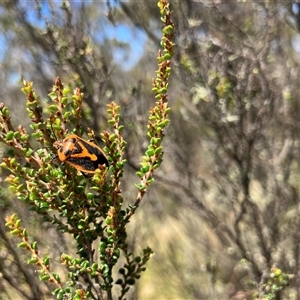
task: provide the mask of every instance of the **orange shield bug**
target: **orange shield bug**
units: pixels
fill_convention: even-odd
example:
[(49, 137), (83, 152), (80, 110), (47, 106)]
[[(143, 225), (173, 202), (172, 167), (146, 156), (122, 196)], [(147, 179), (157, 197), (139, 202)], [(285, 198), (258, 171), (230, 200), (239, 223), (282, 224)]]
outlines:
[(63, 140), (54, 142), (53, 146), (57, 151), (57, 156), (63, 163), (67, 163), (83, 173), (95, 173), (95, 172), (99, 165), (105, 165), (107, 168), (109, 165), (106, 156), (103, 150), (98, 146), (92, 142), (83, 139), (75, 134), (71, 134)]

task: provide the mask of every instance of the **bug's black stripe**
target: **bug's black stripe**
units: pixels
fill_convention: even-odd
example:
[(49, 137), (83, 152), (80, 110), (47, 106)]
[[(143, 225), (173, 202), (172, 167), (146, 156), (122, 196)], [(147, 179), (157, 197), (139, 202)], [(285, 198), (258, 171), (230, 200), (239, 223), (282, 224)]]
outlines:
[(80, 165), (83, 169), (87, 170), (94, 171), (97, 169), (99, 164), (101, 165), (105, 164), (108, 168), (108, 162), (104, 155), (100, 154), (102, 155), (97, 156), (97, 160), (95, 161), (91, 160), (90, 157), (85, 157), (75, 158), (69, 157), (66, 162), (68, 162), (72, 163), (76, 165)]
[(82, 153), (83, 150), (81, 146), (78, 142), (75, 142), (75, 145), (71, 152), (73, 153), (71, 154), (77, 154)]
[[(82, 144), (84, 148), (86, 148), (88, 152), (96, 155), (97, 156), (103, 155), (103, 154), (98, 147), (94, 147), (92, 146), (84, 140), (82, 139), (80, 139), (80, 143)], [(76, 144), (77, 146), (77, 143)]]

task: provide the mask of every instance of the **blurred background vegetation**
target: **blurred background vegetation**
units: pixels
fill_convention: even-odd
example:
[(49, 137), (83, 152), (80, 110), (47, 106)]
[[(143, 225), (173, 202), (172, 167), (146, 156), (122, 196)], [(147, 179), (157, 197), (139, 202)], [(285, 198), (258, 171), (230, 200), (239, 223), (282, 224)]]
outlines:
[[(299, 199), (300, 97), (300, 4), (289, 1), (236, 1), (170, 1), (176, 29), (176, 50), (173, 60), (173, 74), (169, 91), (171, 119), (164, 141), (165, 159), (156, 177), (155, 183), (149, 191), (133, 221), (128, 226), (133, 238), (130, 242), (133, 251), (149, 245), (156, 253), (135, 289), (127, 299), (253, 299), (253, 292), (263, 292), (266, 272), (276, 267), (293, 276), (291, 283), (274, 299), (300, 299), (300, 204)], [(128, 203), (133, 203), (136, 192), (134, 186), (139, 160), (145, 150), (148, 112), (155, 102), (151, 89), (151, 82), (157, 67), (156, 57), (159, 46), (160, 21), (156, 1), (51, 1), (21, 1), (0, 2), (0, 61), (1, 101), (11, 109), (13, 116), (29, 130), (24, 98), (18, 82), (20, 74), (33, 83), (47, 108), (47, 96), (56, 76), (75, 87), (79, 86), (85, 95), (85, 126), (93, 128), (98, 135), (106, 126), (106, 104), (113, 101), (121, 105), (128, 164), (122, 187)], [(25, 253), (15, 248), (15, 243), (4, 229), (4, 218), (10, 211), (17, 212), (39, 245), (54, 258), (73, 250), (70, 242), (53, 228), (43, 224), (7, 191), (4, 181), (7, 174), (1, 170), (0, 212), (0, 299), (51, 299), (51, 289), (47, 283), (40, 283), (33, 269), (27, 266)]]

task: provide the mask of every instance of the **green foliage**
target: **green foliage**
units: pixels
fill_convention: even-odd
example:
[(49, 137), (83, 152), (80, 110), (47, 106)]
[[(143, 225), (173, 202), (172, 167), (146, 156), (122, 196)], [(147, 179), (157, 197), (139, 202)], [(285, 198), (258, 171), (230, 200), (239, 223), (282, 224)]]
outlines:
[(41, 281), (48, 281), (54, 283), (62, 289), (60, 276), (56, 273), (50, 272), (50, 260), (48, 255), (42, 256), (39, 255), (37, 244), (35, 241), (30, 243), (28, 237), (26, 229), (21, 229), (21, 220), (17, 218), (18, 217), (14, 214), (6, 218), (6, 226), (11, 230), (11, 234), (16, 235), (23, 240), (18, 245), (19, 248), (23, 248), (31, 252), (31, 257), (27, 260), (28, 264), (33, 264), (39, 267), (39, 277)]
[(153, 176), (154, 170), (159, 167), (162, 161), (163, 153), (161, 143), (164, 136), (164, 129), (169, 123), (168, 115), (170, 111), (168, 105), (167, 96), (168, 84), (171, 68), (171, 61), (170, 60), (174, 52), (174, 43), (172, 42), (174, 37), (174, 25), (171, 19), (171, 13), (167, 1), (160, 1), (158, 5), (160, 9), (161, 19), (164, 24), (163, 33), (161, 41), (161, 45), (164, 51), (159, 51), (158, 58), (158, 65), (157, 76), (155, 80), (153, 80), (153, 87), (152, 89), (155, 94), (155, 98), (158, 99), (154, 108), (150, 110), (150, 114), (147, 126), (148, 130), (147, 134), (150, 138), (150, 142), (142, 161), (140, 169), (137, 174), (140, 178), (140, 182), (136, 184), (136, 185), (139, 190), (139, 194), (136, 202), (133, 208), (132, 213), (138, 207), (149, 185), (154, 181)]
[(256, 298), (268, 300), (273, 300), (278, 299), (278, 296), (280, 296), (280, 292), (286, 287), (287, 287), (292, 280), (294, 276), (283, 272), (280, 268), (272, 267), (269, 273), (266, 273), (266, 274), (262, 276), (262, 280), (260, 284), (259, 293), (255, 294)]
[[(169, 123), (168, 115), (169, 111), (167, 99), (168, 81), (171, 69), (170, 60), (175, 47), (172, 42), (174, 29), (167, 1), (159, 1), (159, 7), (164, 26), (162, 39), (163, 55), (160, 51), (158, 58), (159, 66), (156, 79), (153, 83), (153, 89), (157, 100), (156, 105), (150, 112), (148, 127), (148, 134), (150, 141), (139, 171), (138, 195), (134, 204), (124, 208), (121, 182), (126, 162), (124, 155), (126, 143), (122, 136), (123, 126), (119, 124), (120, 114), (120, 107), (113, 103), (108, 105), (109, 124), (111, 131), (103, 131), (101, 137), (105, 145), (104, 149), (109, 163), (109, 168), (100, 165), (93, 176), (89, 177), (67, 164), (63, 164), (57, 159), (53, 145), (57, 140), (62, 140), (71, 133), (81, 136), (86, 132), (81, 123), (83, 112), (83, 95), (78, 87), (72, 94), (71, 88), (65, 86), (58, 77), (49, 95), (52, 103), (44, 108), (33, 87), (33, 83), (23, 80), (22, 92), (26, 95), (26, 106), (31, 123), (31, 134), (21, 124), (15, 129), (8, 109), (4, 104), (0, 104), (0, 141), (8, 146), (9, 150), (1, 165), (11, 173), (6, 180), (11, 191), (21, 200), (28, 204), (29, 208), (41, 217), (43, 221), (56, 226), (57, 230), (69, 235), (75, 240), (77, 251), (76, 258), (66, 253), (62, 254), (60, 262), (68, 270), (68, 282), (62, 282), (59, 275), (52, 270), (49, 255), (40, 255), (36, 241), (30, 241), (26, 229), (21, 227), (21, 220), (14, 214), (6, 218), (6, 225), (14, 235), (22, 239), (18, 246), (32, 253), (27, 263), (37, 265), (40, 280), (53, 283), (56, 287), (53, 293), (57, 299), (103, 299), (102, 293), (106, 291), (106, 299), (112, 299), (112, 290), (114, 282), (122, 288), (118, 299), (123, 299), (130, 288), (140, 277), (152, 253), (151, 249), (146, 247), (140, 256), (136, 256), (128, 251), (126, 226), (138, 207), (146, 191), (153, 181), (153, 173), (161, 165), (163, 154), (161, 143), (164, 135), (164, 129)], [(119, 278), (113, 278), (113, 270), (121, 256), (125, 262), (119, 270)], [(87, 129), (88, 138), (94, 138), (94, 131)], [(77, 288), (80, 281), (88, 282), (86, 287)], [(98, 249), (94, 249), (94, 241), (99, 241)], [(99, 255), (99, 262), (95, 258), (95, 250)]]

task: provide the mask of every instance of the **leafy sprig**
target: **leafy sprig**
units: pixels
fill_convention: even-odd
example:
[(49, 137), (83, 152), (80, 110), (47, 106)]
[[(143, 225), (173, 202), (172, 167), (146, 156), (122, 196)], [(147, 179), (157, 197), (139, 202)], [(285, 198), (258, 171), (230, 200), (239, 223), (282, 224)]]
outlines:
[[(155, 107), (150, 110), (148, 125), (149, 146), (142, 160), (139, 172), (138, 195), (134, 204), (124, 208), (121, 186), (125, 163), (124, 152), (126, 144), (122, 136), (123, 127), (120, 123), (120, 107), (114, 103), (108, 104), (109, 125), (112, 129), (102, 132), (101, 136), (105, 145), (104, 149), (109, 163), (109, 168), (99, 166), (93, 177), (86, 177), (71, 166), (62, 164), (55, 156), (54, 141), (60, 140), (73, 133), (85, 138), (84, 134), (93, 139), (95, 135), (91, 129), (83, 127), (81, 122), (84, 111), (82, 104), (84, 96), (77, 87), (72, 93), (72, 88), (64, 85), (58, 77), (49, 95), (50, 104), (46, 105), (42, 103), (31, 82), (24, 80), (22, 90), (26, 97), (26, 109), (31, 120), (30, 133), (20, 124), (15, 130), (8, 107), (0, 103), (0, 141), (10, 147), (0, 166), (10, 171), (6, 180), (16, 197), (28, 204), (31, 210), (41, 216), (42, 221), (56, 226), (57, 230), (70, 235), (76, 243), (77, 257), (64, 253), (61, 257), (61, 263), (68, 271), (68, 281), (63, 283), (57, 273), (51, 271), (49, 255), (41, 255), (38, 250), (37, 241), (29, 242), (27, 230), (22, 228), (20, 219), (14, 214), (6, 218), (6, 224), (12, 234), (22, 239), (18, 246), (26, 249), (32, 253), (28, 263), (38, 266), (41, 280), (50, 282), (57, 285), (53, 293), (59, 299), (104, 299), (112, 299), (112, 289), (114, 281), (113, 270), (122, 255), (126, 259), (119, 269), (119, 276), (115, 283), (121, 287), (119, 300), (123, 299), (130, 288), (139, 278), (153, 252), (149, 247), (145, 248), (140, 256), (135, 256), (128, 250), (126, 225), (138, 207), (146, 191), (153, 181), (154, 171), (160, 166), (163, 156), (162, 142), (165, 128), (169, 123), (168, 115), (170, 110), (167, 99), (168, 84), (171, 68), (171, 60), (174, 50), (174, 29), (168, 3), (164, 0), (159, 0), (159, 8), (164, 26), (161, 45), (163, 49), (159, 52), (157, 77), (153, 82), (153, 90), (157, 101)], [(95, 256), (96, 250), (100, 256), (98, 261)], [(99, 241), (98, 248), (94, 242)]]

